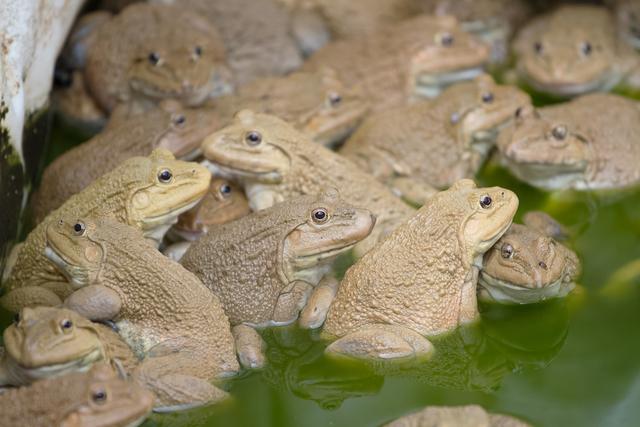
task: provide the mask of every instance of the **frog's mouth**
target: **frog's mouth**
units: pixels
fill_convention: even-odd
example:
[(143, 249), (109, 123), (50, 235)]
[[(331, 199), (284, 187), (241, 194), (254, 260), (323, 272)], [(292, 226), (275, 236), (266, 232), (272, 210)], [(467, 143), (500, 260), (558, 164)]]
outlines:
[(525, 162), (515, 161), (507, 157), (503, 156), (503, 162), (508, 169), (512, 172), (520, 179), (537, 187), (549, 190), (555, 190), (564, 189), (570, 187), (575, 183), (585, 181), (586, 162), (582, 162), (577, 164), (545, 164), (533, 162)]
[(531, 86), (534, 90), (552, 95), (564, 97), (571, 97), (590, 92), (601, 91), (609, 91), (618, 84), (619, 78), (615, 76), (609, 77), (605, 74), (584, 83), (558, 82), (543, 82), (533, 77), (528, 73), (525, 72), (524, 75), (526, 83)]
[(433, 98), (439, 95), (443, 88), (458, 82), (472, 80), (484, 72), (483, 66), (479, 66), (453, 71), (436, 72), (432, 73), (424, 72), (420, 73), (416, 80), (416, 90), (419, 95), (429, 98)]
[(20, 365), (14, 357), (7, 357), (5, 360), (8, 365), (7, 370), (22, 378), (32, 381), (59, 376), (71, 372), (85, 372), (95, 363), (104, 359), (104, 354), (100, 348), (95, 348), (90, 350), (81, 356), (74, 359), (68, 362), (33, 367)]
[(574, 289), (575, 285), (573, 282), (567, 282), (563, 280), (563, 274), (556, 280), (547, 284), (543, 284), (539, 287), (533, 288), (520, 286), (500, 280), (487, 274), (482, 271), (478, 282), (482, 289), (478, 294), (481, 299), (490, 301), (492, 300), (504, 304), (528, 304), (541, 302), (548, 299), (564, 297)]
[(243, 178), (254, 181), (270, 183), (279, 183), (282, 181), (283, 177), (282, 173), (277, 169), (269, 171), (259, 171), (246, 169), (233, 165), (223, 165), (214, 161), (208, 161), (206, 160), (200, 163), (207, 167), (212, 174), (217, 177), (221, 177), (227, 179), (237, 179), (242, 180)]
[(89, 269), (81, 266), (73, 265), (71, 261), (65, 260), (63, 255), (58, 252), (52, 242), (49, 242), (44, 250), (44, 254), (47, 259), (54, 264), (68, 281), (75, 289), (79, 289), (90, 284), (91, 282), (91, 275), (92, 271)]

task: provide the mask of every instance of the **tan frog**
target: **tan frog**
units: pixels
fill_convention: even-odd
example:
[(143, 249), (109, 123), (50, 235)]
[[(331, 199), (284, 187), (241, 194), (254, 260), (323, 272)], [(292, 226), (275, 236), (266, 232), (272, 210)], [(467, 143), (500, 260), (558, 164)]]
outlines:
[(540, 91), (562, 96), (573, 96), (594, 91), (607, 91), (619, 84), (625, 82), (635, 86), (632, 75), (638, 67), (638, 54), (629, 46), (617, 37), (613, 17), (607, 9), (595, 6), (579, 5), (562, 6), (555, 11), (534, 19), (519, 32), (513, 46), (517, 57), (517, 72), (524, 81)]
[(412, 214), (413, 209), (394, 196), (389, 189), (361, 170), (349, 160), (322, 146), (314, 143), (287, 123), (273, 116), (254, 113), (247, 109), (237, 114), (233, 124), (207, 137), (202, 146), (204, 155), (213, 165), (214, 169), (238, 179), (242, 185), (249, 200), (249, 204), (254, 212), (299, 195), (318, 194), (329, 188), (339, 188), (342, 197), (354, 205), (368, 208), (377, 218), (376, 226), (370, 238), (358, 246), (357, 253), (363, 253), (384, 234), (390, 231)]
[(303, 66), (303, 70), (316, 70), (322, 67), (332, 67), (347, 87), (357, 87), (361, 89), (375, 111), (380, 111), (405, 104), (411, 98), (417, 96), (436, 97), (443, 87), (456, 82), (476, 77), (489, 57), (489, 50), (486, 45), (462, 30), (454, 17), (437, 17), (422, 15), (366, 36), (329, 43), (309, 58)]
[(36, 427), (77, 427), (115, 427), (136, 426), (142, 423), (151, 411), (153, 403), (153, 394), (135, 383), (121, 379), (109, 366), (97, 365), (88, 372), (76, 372), (56, 378), (39, 381), (28, 387), (23, 387), (0, 394), (0, 426), (5, 427), (23, 426)]
[(532, 185), (549, 190), (559, 190), (571, 188), (581, 190), (617, 189), (636, 186), (640, 181), (640, 146), (635, 138), (640, 131), (640, 109), (637, 102), (620, 96), (609, 94), (591, 94), (579, 97), (569, 102), (524, 112), (515, 122), (515, 126), (502, 132), (497, 144), (504, 163), (515, 176)]
[(92, 322), (74, 311), (62, 308), (46, 307), (22, 308), (15, 320), (3, 333), (3, 340), (5, 347), (4, 356), (0, 362), (0, 385), (11, 385), (16, 386), (27, 385), (37, 380), (65, 375), (70, 372), (84, 371), (96, 363), (103, 362), (109, 363), (116, 369), (121, 369), (126, 373), (132, 372), (139, 362), (130, 348), (117, 333), (107, 326)]
[(64, 305), (93, 320), (113, 320), (119, 333), (141, 361), (132, 374), (135, 379), (151, 388), (157, 397), (155, 410), (162, 412), (185, 409), (216, 402), (226, 398), (226, 393), (212, 385), (209, 381), (234, 375), (239, 369), (229, 322), (217, 297), (206, 288), (197, 277), (163, 255), (138, 230), (109, 218), (94, 220), (68, 216), (63, 219), (50, 222), (46, 232), (47, 256), (70, 281), (83, 282), (82, 286), (65, 300)]
[(530, 427), (530, 425), (514, 417), (498, 414), (491, 414), (478, 405), (468, 405), (466, 406), (429, 406), (415, 413), (401, 417), (385, 425), (384, 427), (445, 427), (449, 426), (464, 427)]
[(482, 263), (482, 257), (509, 227), (518, 205), (518, 197), (510, 191), (499, 187), (477, 188), (472, 180), (461, 180), (445, 191), (436, 194), (411, 218), (365, 255), (346, 272), (324, 324), (323, 336), (328, 339), (338, 339), (327, 347), (326, 353), (364, 359), (391, 359), (422, 358), (431, 354), (433, 347), (426, 337), (449, 332), (461, 325), (478, 320), (476, 292), (478, 273)]
[(172, 152), (177, 158), (186, 159), (194, 158), (199, 153), (202, 139), (220, 126), (216, 113), (210, 110), (184, 108), (174, 103), (163, 102), (162, 107), (124, 119), (113, 120), (105, 130), (88, 141), (66, 152), (54, 160), (43, 172), (40, 186), (32, 197), (32, 213), (37, 224), (52, 211), (61, 206), (69, 197), (80, 192), (99, 177), (109, 172), (130, 157), (149, 155), (155, 148), (164, 148)]
[[(484, 256), (483, 267), (480, 273), (478, 295), (480, 299), (505, 303), (528, 304), (566, 296), (576, 287), (574, 282), (580, 272), (580, 261), (574, 252), (554, 239), (548, 232), (560, 232), (563, 227), (550, 217), (539, 214), (534, 216), (525, 216), (525, 225), (512, 224), (510, 228)], [(545, 217), (548, 224), (543, 223)]]
[(58, 209), (45, 218), (28, 236), (9, 272), (8, 279), (3, 285), (4, 294), (0, 300), (0, 304), (7, 310), (17, 312), (21, 307), (39, 305), (56, 306), (75, 288), (85, 285), (86, 277), (79, 277), (69, 283), (45, 256), (45, 234), (48, 224), (64, 215), (79, 216), (109, 216), (142, 230), (146, 237), (160, 241), (167, 230), (177, 219), (178, 215), (192, 208), (206, 193), (210, 180), (210, 173), (203, 167), (195, 163), (177, 161), (172, 154), (165, 149), (157, 149), (148, 157), (133, 157), (95, 181), (81, 192), (73, 196)]
[(481, 75), (472, 81), (459, 83), (449, 87), (435, 100), (421, 102), (378, 113), (369, 117), (340, 150), (340, 154), (344, 155), (363, 169), (389, 185), (396, 193), (416, 204), (422, 204), (431, 193), (428, 188), (420, 194), (419, 190), (426, 186), (441, 189), (446, 188), (461, 178), (473, 178), (482, 165), (494, 143), (499, 131), (511, 123), (516, 111), (531, 107), (529, 95), (514, 87), (497, 85), (489, 75)]

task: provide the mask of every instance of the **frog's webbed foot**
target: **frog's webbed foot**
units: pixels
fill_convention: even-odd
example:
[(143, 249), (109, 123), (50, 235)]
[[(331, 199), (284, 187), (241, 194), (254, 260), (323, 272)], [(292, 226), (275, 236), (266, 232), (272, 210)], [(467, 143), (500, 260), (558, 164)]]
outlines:
[(394, 194), (411, 204), (417, 206), (421, 206), (425, 204), (428, 199), (438, 192), (438, 190), (426, 183), (404, 176), (400, 176), (389, 179), (388, 184)]
[(299, 317), (299, 324), (302, 329), (315, 329), (321, 327), (326, 319), (326, 315), (339, 287), (339, 282), (333, 277), (328, 276), (323, 278), (319, 284), (314, 289)]
[(265, 352), (266, 348), (266, 344), (256, 330), (249, 326), (241, 324), (233, 327), (232, 332), (235, 342), (238, 359), (242, 367), (249, 369), (259, 369), (264, 367), (266, 363)]
[(44, 306), (57, 306), (62, 304), (62, 300), (57, 293), (43, 286), (24, 286), (22, 287), (16, 288), (8, 292), (0, 298), (0, 305), (7, 311), (15, 313), (19, 312), (23, 307)]
[(120, 298), (116, 292), (105, 286), (99, 285), (90, 285), (82, 288), (71, 294), (64, 302), (65, 307), (75, 311), (93, 321), (99, 321), (114, 319), (120, 311), (122, 304)]
[(411, 329), (399, 326), (378, 324), (363, 327), (339, 339), (328, 346), (325, 351), (328, 354), (366, 360), (379, 360), (418, 359), (429, 357), (434, 349), (432, 344), (424, 337)]
[(303, 281), (293, 281), (284, 289), (283, 289), (277, 300), (272, 319), (276, 325), (285, 325), (293, 322), (297, 319), (300, 312), (305, 306), (310, 295), (313, 289), (313, 286)]

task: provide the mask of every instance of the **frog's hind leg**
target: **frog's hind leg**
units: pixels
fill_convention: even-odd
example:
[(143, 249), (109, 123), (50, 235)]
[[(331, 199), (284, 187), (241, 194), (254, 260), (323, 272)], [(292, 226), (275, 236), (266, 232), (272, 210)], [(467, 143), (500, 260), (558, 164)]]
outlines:
[(420, 359), (429, 357), (434, 349), (432, 344), (424, 337), (411, 329), (399, 326), (378, 324), (363, 327), (339, 339), (328, 346), (325, 350), (327, 354), (366, 360), (397, 360)]

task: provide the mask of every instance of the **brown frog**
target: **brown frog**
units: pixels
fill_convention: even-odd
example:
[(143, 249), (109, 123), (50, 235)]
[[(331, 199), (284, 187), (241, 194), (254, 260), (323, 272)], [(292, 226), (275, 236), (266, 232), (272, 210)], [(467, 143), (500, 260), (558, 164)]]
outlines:
[(401, 417), (385, 425), (385, 427), (445, 427), (449, 426), (464, 427), (530, 427), (530, 425), (514, 417), (498, 414), (489, 413), (481, 407), (477, 405), (469, 405), (465, 406), (429, 406), (415, 413)]
[(326, 353), (364, 359), (394, 359), (419, 358), (431, 355), (433, 347), (426, 337), (449, 332), (461, 325), (478, 320), (476, 292), (478, 273), (482, 263), (482, 255), (491, 248), (510, 226), (518, 205), (518, 197), (510, 191), (499, 187), (477, 188), (472, 180), (461, 180), (445, 191), (436, 194), (412, 217), (366, 254), (346, 272), (327, 315), (323, 330), (324, 338), (338, 340), (327, 346)]
[(159, 241), (181, 213), (190, 209), (203, 197), (209, 186), (210, 174), (205, 168), (195, 163), (177, 161), (172, 154), (165, 149), (157, 149), (148, 157), (135, 157), (127, 160), (95, 181), (82, 191), (69, 198), (60, 208), (50, 214), (30, 233), (18, 253), (14, 266), (8, 266), (8, 279), (3, 285), (4, 295), (0, 299), (0, 303), (6, 310), (17, 312), (21, 307), (38, 305), (57, 306), (73, 289), (86, 285), (87, 277), (77, 277), (69, 283), (45, 256), (46, 240), (45, 233), (49, 224), (64, 215), (77, 216), (109, 216), (140, 229), (146, 237)]
[(589, 94), (577, 98), (569, 102), (523, 112), (515, 122), (515, 126), (506, 130), (500, 135), (497, 145), (504, 163), (515, 176), (532, 185), (549, 190), (561, 190), (565, 189), (590, 190), (618, 189), (636, 186), (640, 181), (640, 146), (635, 138), (640, 131), (640, 109), (637, 102), (617, 95), (607, 94)]
[(305, 62), (302, 70), (316, 70), (322, 67), (332, 67), (347, 87), (359, 87), (375, 112), (406, 104), (411, 97), (419, 96), (436, 97), (443, 87), (456, 82), (473, 78), (480, 74), (484, 63), (488, 60), (489, 52), (488, 47), (461, 29), (459, 24), (454, 17), (436, 17), (423, 15), (402, 22), (397, 25), (385, 28), (374, 34), (330, 43), (318, 51)]
[(416, 103), (378, 113), (369, 117), (339, 151), (362, 168), (390, 186), (396, 193), (416, 204), (422, 204), (431, 193), (428, 188), (420, 194), (416, 194), (421, 187), (447, 188), (459, 179), (474, 177), (486, 158), (495, 141), (500, 130), (511, 124), (515, 113), (531, 105), (529, 96), (515, 87), (497, 85), (489, 75), (482, 75), (471, 81), (456, 84), (448, 88), (435, 100)]
[(35, 222), (39, 223), (52, 211), (61, 206), (69, 197), (80, 192), (99, 177), (109, 172), (130, 157), (149, 155), (155, 148), (165, 148), (181, 159), (191, 159), (199, 154), (201, 142), (207, 135), (220, 126), (216, 115), (212, 110), (184, 108), (173, 102), (163, 102), (161, 107), (124, 119), (113, 118), (105, 130), (88, 141), (66, 152), (52, 162), (43, 173), (40, 186), (32, 197), (32, 211)]
[(139, 385), (121, 378), (109, 367), (104, 365), (97, 365), (88, 372), (77, 372), (54, 378), (38, 381), (31, 386), (10, 390), (0, 395), (0, 426), (7, 427), (21, 426), (40, 427), (117, 427), (136, 426), (142, 423), (151, 411), (153, 403), (153, 394)]
[(244, 188), (253, 212), (299, 195), (318, 194), (328, 188), (339, 188), (343, 198), (354, 205), (368, 208), (377, 218), (376, 226), (370, 238), (358, 245), (357, 252), (363, 253), (382, 236), (412, 214), (413, 209), (394, 196), (389, 189), (361, 170), (349, 160), (322, 146), (314, 143), (287, 123), (273, 116), (254, 113), (248, 109), (237, 114), (233, 124), (207, 137), (202, 146), (205, 157), (213, 164), (213, 168), (238, 180)]
[(234, 375), (238, 370), (233, 337), (231, 333), (229, 322), (217, 297), (204, 286), (197, 277), (163, 255), (138, 230), (109, 218), (91, 219), (68, 216), (57, 221), (52, 221), (46, 229), (47, 256), (66, 277), (73, 281), (83, 281), (84, 285), (65, 300), (65, 305), (92, 320), (113, 320), (119, 333), (141, 361), (132, 374), (136, 381), (146, 384), (157, 396), (155, 410), (162, 412), (180, 410), (216, 402), (225, 398), (227, 394), (209, 381)]

